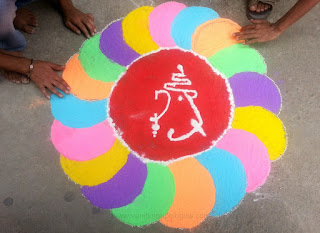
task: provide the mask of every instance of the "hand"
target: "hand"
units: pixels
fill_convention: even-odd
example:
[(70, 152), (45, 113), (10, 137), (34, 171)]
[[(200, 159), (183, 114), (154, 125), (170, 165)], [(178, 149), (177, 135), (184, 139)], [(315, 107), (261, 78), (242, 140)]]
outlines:
[(281, 33), (282, 32), (278, 29), (276, 24), (271, 23), (266, 20), (252, 20), (254, 19), (250, 20), (253, 24), (242, 27), (238, 33), (234, 33), (233, 35), (236, 39), (237, 40), (242, 40), (246, 41), (242, 44), (250, 44), (260, 42), (265, 42), (273, 40), (277, 38)]
[(88, 38), (91, 36), (89, 35), (93, 36), (96, 31), (95, 25), (94, 22), (94, 17), (90, 14), (86, 14), (74, 7), (71, 7), (64, 11), (64, 22), (67, 27), (79, 35), (81, 32)]
[(32, 72), (30, 78), (39, 88), (43, 94), (43, 95), (49, 99), (50, 99), (50, 95), (47, 92), (46, 88), (50, 90), (53, 93), (61, 98), (63, 96), (56, 88), (60, 89), (67, 94), (69, 94), (70, 88), (66, 82), (60, 76), (55, 73), (55, 71), (62, 71), (64, 68), (64, 66), (59, 65), (44, 61), (35, 61), (34, 63), (34, 67)]

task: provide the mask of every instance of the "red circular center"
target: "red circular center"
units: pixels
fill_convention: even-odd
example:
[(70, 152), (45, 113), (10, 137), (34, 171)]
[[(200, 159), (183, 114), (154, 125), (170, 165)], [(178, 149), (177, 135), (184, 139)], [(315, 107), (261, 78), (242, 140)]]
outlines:
[(209, 149), (227, 128), (231, 117), (232, 105), (230, 101), (230, 96), (225, 79), (213, 71), (212, 67), (202, 59), (190, 52), (174, 49), (161, 51), (145, 56), (134, 62), (116, 84), (110, 96), (109, 113), (118, 134), (130, 148), (133, 151), (142, 157), (158, 161), (166, 161), (197, 153)]

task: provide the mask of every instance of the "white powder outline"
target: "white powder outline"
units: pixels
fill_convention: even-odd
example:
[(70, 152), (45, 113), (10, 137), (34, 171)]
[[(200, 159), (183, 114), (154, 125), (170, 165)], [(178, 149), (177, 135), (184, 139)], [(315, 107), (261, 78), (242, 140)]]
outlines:
[(229, 94), (230, 109), (229, 120), (226, 128), (225, 129), (216, 140), (211, 142), (211, 146), (197, 153), (192, 154), (188, 154), (176, 159), (167, 160), (167, 161), (156, 160), (152, 160), (144, 157), (144, 155), (140, 155), (135, 151), (123, 140), (122, 135), (124, 133), (117, 129), (115, 124), (110, 116), (110, 108), (108, 103), (107, 106), (107, 113), (108, 117), (107, 119), (114, 131), (116, 137), (123, 145), (129, 149), (131, 154), (135, 155), (138, 158), (145, 163), (156, 163), (164, 165), (168, 165), (173, 162), (179, 161), (191, 157), (195, 157), (215, 147), (215, 146), (220, 139), (224, 137), (224, 136), (231, 127), (232, 129), (232, 124), (234, 117), (235, 106), (234, 101), (233, 93), (229, 82), (225, 75), (223, 74), (210, 64), (206, 57), (198, 54), (191, 50), (187, 50), (176, 46), (168, 48), (161, 48), (142, 55), (136, 59), (130, 64), (126, 67), (126, 71), (119, 75), (118, 80), (115, 81), (110, 93), (108, 100), (112, 99), (112, 94), (118, 82), (126, 73), (132, 64), (139, 60), (152, 54), (159, 53), (157, 52), (168, 50), (166, 51), (173, 50), (178, 50), (187, 53), (191, 53), (202, 60), (210, 67), (212, 71), (218, 75), (223, 79), (224, 79), (227, 91)]

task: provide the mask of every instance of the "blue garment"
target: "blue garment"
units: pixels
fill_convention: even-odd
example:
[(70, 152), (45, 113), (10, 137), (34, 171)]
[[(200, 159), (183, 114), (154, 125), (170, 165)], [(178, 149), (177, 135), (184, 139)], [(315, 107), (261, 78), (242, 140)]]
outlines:
[(20, 8), (33, 1), (34, 0), (16, 0), (18, 1), (10, 0), (0, 0), (0, 49), (3, 49), (9, 51), (18, 51), (22, 50), (26, 47), (27, 43), (22, 33), (14, 28), (13, 22), (16, 15), (16, 11), (19, 7)]
[[(17, 7), (19, 9), (24, 6), (34, 1), (35, 0), (17, 0), (15, 4)], [(1, 1), (3, 0), (0, 0)]]

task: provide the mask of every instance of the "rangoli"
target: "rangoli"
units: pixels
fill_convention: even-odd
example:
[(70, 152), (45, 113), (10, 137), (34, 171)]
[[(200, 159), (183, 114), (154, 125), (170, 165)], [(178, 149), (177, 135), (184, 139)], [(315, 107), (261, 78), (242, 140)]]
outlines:
[(221, 18), (214, 10), (203, 7), (188, 7), (178, 2), (167, 2), (156, 7), (144, 6), (132, 11), (124, 18), (113, 22), (100, 33), (85, 42), (79, 52), (70, 58), (62, 75), (71, 87), (71, 93), (61, 98), (51, 95), (52, 113), (55, 119), (51, 131), (52, 142), (61, 155), (61, 166), (70, 179), (82, 186), (82, 193), (93, 205), (103, 209), (110, 209), (113, 216), (125, 223), (134, 226), (142, 226), (157, 222), (173, 228), (194, 228), (209, 216), (217, 217), (232, 212), (247, 193), (253, 192), (265, 183), (270, 171), (272, 161), (278, 159), (286, 150), (286, 132), (278, 116), (281, 108), (281, 96), (278, 88), (272, 80), (266, 76), (267, 69), (264, 60), (256, 50), (233, 39), (232, 34), (241, 27), (231, 20)]

